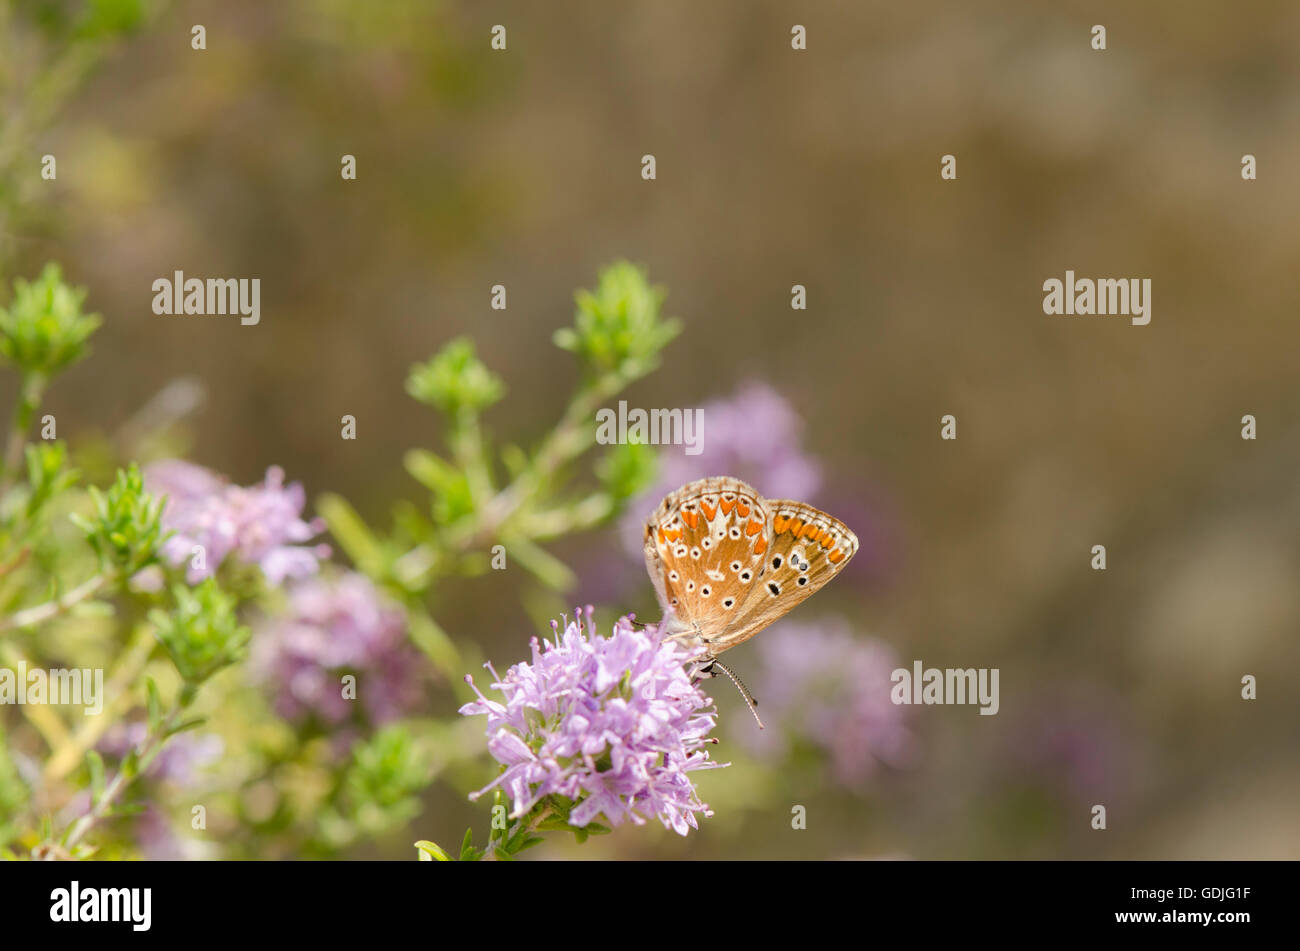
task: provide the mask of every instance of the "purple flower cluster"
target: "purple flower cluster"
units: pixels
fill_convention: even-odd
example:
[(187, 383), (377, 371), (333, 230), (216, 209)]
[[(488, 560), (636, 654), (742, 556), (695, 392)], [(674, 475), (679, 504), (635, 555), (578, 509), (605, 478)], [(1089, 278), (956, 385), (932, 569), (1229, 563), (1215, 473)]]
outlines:
[[(233, 554), (238, 560), (259, 566), (270, 584), (279, 586), (286, 578), (304, 577), (316, 573), (320, 561), (330, 556), (328, 545), (303, 545), (325, 529), (322, 519), (303, 520), (305, 493), (300, 483), (285, 485), (283, 469), (270, 467), (262, 484), (245, 487), (232, 485), (214, 472), (181, 460), (167, 460), (150, 465), (144, 473), (146, 489), (155, 494), (168, 496), (163, 515), (163, 528), (175, 532), (163, 546), (163, 556), (175, 566), (188, 561), (187, 579), (194, 584), (213, 574), (226, 557)], [(202, 567), (193, 564), (194, 546), (203, 546), (204, 555)]]
[(696, 813), (713, 814), (699, 798), (688, 773), (715, 766), (704, 749), (716, 720), (711, 700), (692, 684), (683, 665), (692, 656), (674, 643), (660, 641), (655, 628), (635, 629), (629, 616), (616, 621), (610, 638), (596, 635), (590, 606), (551, 641), (532, 640), (532, 662), (513, 665), (503, 679), (488, 665), (505, 703), (486, 698), (467, 676), (479, 699), (460, 708), (462, 715), (487, 715), (488, 751), (506, 768), (498, 778), (470, 798), (475, 799), (500, 784), (513, 802), (512, 818), (523, 818), (545, 796), (558, 796), (573, 801), (569, 823), (582, 828), (599, 818), (614, 827), (626, 820), (643, 825), (651, 814), (683, 836), (697, 825)]
[[(261, 679), (276, 686), (274, 705), (280, 716), (298, 721), (312, 714), (333, 725), (350, 719), (358, 700), (373, 724), (396, 720), (418, 706), (424, 694), (421, 657), (408, 641), (404, 611), (387, 600), (364, 575), (349, 572), (335, 579), (316, 577), (297, 582), (289, 589), (287, 609), (271, 618), (254, 637), (252, 662)], [(345, 673), (356, 676), (356, 702), (344, 696), (342, 678)]]
[(831, 777), (842, 786), (856, 788), (873, 774), (879, 764), (903, 766), (911, 753), (911, 736), (905, 725), (903, 708), (891, 702), (892, 672), (899, 665), (891, 649), (881, 641), (856, 637), (846, 626), (783, 621), (754, 640), (763, 666), (755, 682), (755, 694), (768, 727), (781, 726), (767, 731), (742, 730), (738, 738), (759, 755), (788, 756), (790, 745), (801, 744), (820, 748), (826, 756)]

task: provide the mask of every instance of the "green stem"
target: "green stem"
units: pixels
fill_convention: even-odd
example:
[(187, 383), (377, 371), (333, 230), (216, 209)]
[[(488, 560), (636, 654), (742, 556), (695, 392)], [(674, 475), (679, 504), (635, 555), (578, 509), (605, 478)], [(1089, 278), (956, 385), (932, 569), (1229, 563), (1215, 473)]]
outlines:
[(50, 601), (25, 609), (0, 620), (0, 633), (16, 629), (25, 628), (52, 619), (93, 596), (109, 582), (109, 576), (102, 573), (94, 576), (63, 595)]
[(22, 460), (22, 451), (32, 419), (43, 397), (46, 381), (43, 374), (31, 371), (24, 373), (18, 401), (15, 407), (6, 445), (3, 466), (3, 484), (0, 488), (0, 496), (7, 491), (17, 474)]
[(473, 548), (494, 537), (501, 526), (563, 465), (585, 452), (594, 442), (594, 414), (603, 402), (623, 388), (626, 382), (620, 374), (611, 373), (580, 389), (573, 398), (560, 422), (545, 440), (528, 467), (515, 478), (509, 486), (491, 498), (471, 525), (452, 535), (451, 546), (462, 550)]
[(43, 781), (47, 787), (60, 781), (81, 763), (87, 752), (95, 747), (105, 733), (129, 707), (133, 698), (131, 689), (157, 644), (152, 627), (147, 624), (140, 624), (127, 650), (118, 661), (105, 686), (105, 706), (101, 716), (88, 718), (68, 741), (53, 751), (43, 772)]
[(68, 830), (61, 844), (69, 852), (100, 822), (107, 817), (118, 800), (138, 777), (144, 773), (154, 756), (166, 742), (170, 731), (183, 712), (193, 700), (195, 693), (194, 685), (186, 683), (178, 700), (166, 717), (146, 735), (144, 742), (136, 751), (138, 766), (129, 777), (126, 769), (120, 768), (89, 811), (78, 819)]
[(479, 418), (477, 412), (462, 409), (459, 413), (451, 437), (454, 458), (466, 475), (471, 498), (476, 506), (493, 496), (494, 488), (488, 467)]
[(522, 833), (526, 837), (537, 829), (540, 824), (553, 814), (552, 807), (548, 806), (533, 814), (517, 820), (515, 824), (498, 838), (492, 841), (492, 848), (483, 858), (494, 862), (506, 843)]

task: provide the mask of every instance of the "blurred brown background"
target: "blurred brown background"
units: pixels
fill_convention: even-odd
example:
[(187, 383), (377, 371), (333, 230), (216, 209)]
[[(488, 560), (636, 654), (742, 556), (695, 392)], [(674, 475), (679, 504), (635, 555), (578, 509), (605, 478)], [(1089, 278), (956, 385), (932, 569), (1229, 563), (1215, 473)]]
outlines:
[[(804, 443), (836, 486), (887, 496), (895, 530), (888, 583), (847, 585), (817, 607), (893, 644), (906, 665), (1000, 667), (1001, 714), (939, 706), (917, 710), (918, 763), (860, 800), (831, 801), (804, 838), (790, 833), (788, 804), (721, 821), (688, 840), (656, 839), (666, 854), (707, 856), (1124, 857), (1298, 857), (1300, 406), (1296, 262), (1300, 255), (1300, 7), (1291, 2), (840, 3), (836, 2), (473, 3), (216, 0), (180, 4), (108, 62), (37, 148), (59, 157), (43, 220), (20, 243), (18, 274), (58, 259), (106, 320), (94, 351), (48, 398), (63, 435), (112, 430), (173, 377), (197, 375), (210, 397), (193, 426), (193, 458), (248, 483), (275, 462), (315, 493), (337, 490), (381, 525), (394, 498), (419, 495), (399, 464), (404, 449), (435, 442), (437, 422), (402, 392), (407, 367), (464, 332), (512, 390), (489, 421), (501, 438), (531, 442), (560, 412), (575, 369), (549, 341), (600, 266), (623, 256), (645, 265), (687, 327), (661, 370), (628, 394), (633, 406), (695, 406), (756, 378), (782, 391), (808, 422)], [(153, 316), (151, 282), (179, 268), (190, 275), (262, 278), (262, 324)], [(1041, 283), (1069, 269), (1081, 276), (1152, 278), (1152, 322), (1044, 316)], [(508, 664), (530, 630), (518, 601), (494, 597), (490, 578), (448, 607), (444, 624)], [(1033, 759), (1021, 732), (1066, 710), (1081, 711), (1075, 750)], [(1080, 756), (1103, 764), (1085, 788), (1053, 795)], [(1092, 802), (1110, 808), (1108, 831), (1088, 828)], [(339, 440), (341, 414), (358, 417), (358, 442)], [(339, 180), (342, 154), (357, 155), (358, 181)], [(1091, 545), (1107, 545), (1109, 570), (1089, 569)], [(1242, 675), (1259, 677), (1259, 700), (1239, 699)], [(489, 51), (489, 30), (507, 25), (508, 51)], [(488, 308), (494, 283), (508, 286), (508, 311)], [(1259, 181), (1241, 180), (1242, 154), (1258, 156)], [(793, 283), (808, 286), (808, 310), (789, 309)], [(939, 418), (957, 416), (959, 440), (941, 441)], [(189, 49), (192, 23), (207, 26), (207, 51)], [(957, 156), (958, 180), (939, 180), (943, 154)], [(1259, 440), (1242, 441), (1240, 418), (1257, 416)], [(790, 49), (793, 23), (807, 26), (808, 50)], [(640, 179), (642, 154), (657, 156), (657, 181)], [(1090, 27), (1107, 27), (1108, 50), (1090, 49)], [(581, 544), (620, 552), (613, 532)]]

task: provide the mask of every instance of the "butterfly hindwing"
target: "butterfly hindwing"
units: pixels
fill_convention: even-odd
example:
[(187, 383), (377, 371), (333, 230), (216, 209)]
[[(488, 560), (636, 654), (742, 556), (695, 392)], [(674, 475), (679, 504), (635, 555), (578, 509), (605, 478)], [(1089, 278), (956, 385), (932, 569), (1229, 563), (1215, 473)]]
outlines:
[(673, 613), (680, 625), (702, 632), (704, 637), (725, 630), (755, 592), (764, 559), (771, 546), (771, 520), (764, 502), (753, 488), (731, 477), (715, 477), (690, 483), (666, 497), (647, 524), (645, 535), (645, 561), (663, 608)]
[(771, 543), (763, 558), (756, 590), (720, 634), (711, 640), (711, 649), (716, 653), (742, 643), (778, 619), (822, 587), (846, 565), (859, 548), (856, 535), (839, 520), (812, 506), (792, 500), (763, 500), (770, 517)]

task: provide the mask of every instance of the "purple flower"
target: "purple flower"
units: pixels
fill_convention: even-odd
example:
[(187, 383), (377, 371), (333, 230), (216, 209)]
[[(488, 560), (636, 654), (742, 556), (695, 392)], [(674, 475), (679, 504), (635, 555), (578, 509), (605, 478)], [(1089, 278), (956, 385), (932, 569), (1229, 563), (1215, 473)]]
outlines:
[(738, 737), (760, 755), (788, 755), (791, 745), (815, 746), (825, 753), (832, 778), (844, 787), (855, 788), (870, 777), (880, 764), (902, 766), (910, 755), (911, 739), (904, 723), (903, 708), (891, 702), (891, 673), (899, 665), (891, 649), (881, 641), (858, 638), (843, 624), (813, 624), (784, 621), (755, 639), (762, 667), (755, 681), (755, 694), (769, 731), (742, 730)]
[(397, 719), (417, 707), (424, 695), (421, 656), (408, 642), (405, 611), (385, 599), (365, 576), (351, 571), (333, 580), (318, 577), (296, 582), (289, 591), (288, 610), (267, 622), (254, 638), (253, 664), (261, 679), (276, 686), (275, 707), (280, 715), (295, 721), (313, 714), (334, 725), (348, 720), (357, 707), (354, 701), (344, 696), (343, 674), (356, 676), (356, 697), (374, 725)]
[[(201, 734), (185, 732), (171, 737), (163, 746), (151, 763), (147, 772), (151, 778), (172, 783), (183, 788), (192, 788), (200, 782), (202, 771), (218, 761), (224, 751), (224, 743), (219, 735), (208, 733)], [(140, 748), (148, 734), (148, 725), (142, 721), (114, 724), (99, 741), (96, 749), (110, 756), (122, 758), (133, 748)]]
[(661, 642), (654, 627), (636, 630), (629, 615), (617, 621), (609, 638), (597, 636), (590, 606), (558, 634), (554, 643), (532, 638), (532, 662), (515, 664), (503, 678), (488, 666), (506, 702), (489, 699), (466, 677), (480, 699), (459, 709), (462, 715), (487, 715), (488, 752), (506, 768), (497, 779), (470, 797), (474, 800), (499, 784), (513, 801), (512, 818), (522, 818), (545, 796), (565, 797), (574, 803), (567, 821), (582, 828), (601, 817), (612, 827), (628, 820), (640, 825), (651, 815), (683, 836), (697, 825), (696, 813), (713, 814), (699, 799), (688, 774), (694, 770), (717, 767), (704, 750), (716, 720), (711, 700), (692, 684), (683, 665), (692, 655), (672, 642)]
[[(163, 545), (163, 556), (175, 566), (188, 561), (187, 580), (193, 584), (213, 574), (227, 556), (233, 554), (238, 560), (259, 566), (270, 584), (279, 586), (285, 579), (313, 575), (330, 552), (327, 545), (302, 545), (326, 529), (323, 520), (303, 521), (305, 494), (300, 483), (285, 485), (283, 469), (270, 467), (262, 484), (246, 487), (234, 486), (208, 469), (180, 460), (168, 460), (150, 465), (144, 474), (148, 491), (169, 497), (163, 513), (163, 528), (176, 532)], [(196, 568), (192, 562), (195, 545), (204, 548), (203, 566)]]

